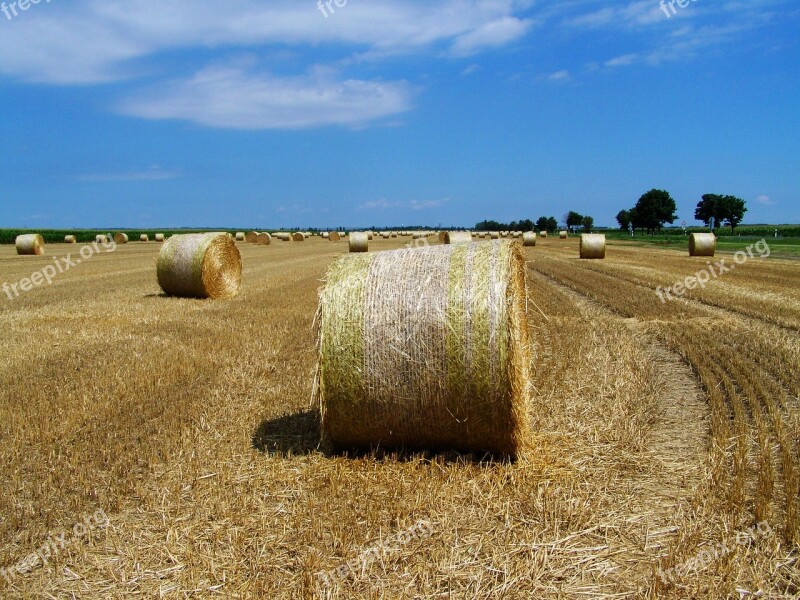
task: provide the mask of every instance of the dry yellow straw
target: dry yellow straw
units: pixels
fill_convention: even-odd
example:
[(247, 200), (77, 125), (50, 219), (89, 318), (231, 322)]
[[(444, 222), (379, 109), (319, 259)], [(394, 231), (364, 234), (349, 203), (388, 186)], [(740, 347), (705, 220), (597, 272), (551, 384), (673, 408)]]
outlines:
[(349, 251), (352, 253), (368, 252), (369, 240), (368, 234), (364, 232), (352, 232), (349, 238)]
[(536, 233), (531, 231), (522, 234), (523, 246), (532, 247), (536, 246)]
[(159, 284), (167, 295), (200, 298), (223, 299), (235, 297), (240, 289), (242, 265), (240, 253), (234, 241), (226, 233), (206, 233), (173, 236), (162, 246), (157, 265), (157, 275)]
[(245, 232), (236, 232), (235, 237), (236, 241), (242, 242), (246, 242), (246, 236)]
[(509, 242), (495, 242), (487, 244), (443, 245), (370, 254), (348, 255), (333, 263), (319, 304), (319, 363), (316, 396), (321, 409), (323, 439), (331, 448), (382, 446), (486, 451), (512, 457), (520, 453), (528, 431), (531, 357), (526, 315), (525, 263), (520, 246)]
[(304, 233), (300, 232), (296, 232), (291, 236), (293, 241), (300, 242), (305, 241), (306, 237)]
[(451, 231), (445, 233), (445, 237), (444, 244), (463, 244), (472, 242), (472, 236), (470, 232), (458, 231)]
[(122, 244), (127, 244), (128, 242), (128, 236), (127, 234), (122, 232), (118, 232), (113, 235), (114, 242), (119, 245)]
[(16, 250), (18, 255), (39, 256), (45, 254), (45, 242), (43, 237), (39, 234), (24, 234), (16, 237), (15, 242)]
[(250, 231), (245, 234), (245, 241), (248, 243), (253, 243), (253, 244), (257, 243), (257, 240), (258, 232), (254, 231)]
[(715, 256), (717, 241), (716, 236), (712, 233), (692, 233), (689, 238), (689, 252), (690, 256), (711, 257)]
[(77, 243), (77, 239), (75, 235), (67, 235), (66, 237), (65, 235), (64, 243), (69, 244), (75, 244)]
[(580, 259), (604, 259), (606, 255), (606, 236), (602, 234), (582, 234), (580, 241)]
[(149, 238), (148, 234), (141, 234), (139, 240), (141, 242), (149, 242)]
[(271, 235), (265, 232), (259, 232), (256, 237), (256, 245), (270, 245), (272, 240)]
[(335, 231), (330, 231), (328, 239), (331, 241), (336, 242), (340, 241), (341, 237), (339, 233)]

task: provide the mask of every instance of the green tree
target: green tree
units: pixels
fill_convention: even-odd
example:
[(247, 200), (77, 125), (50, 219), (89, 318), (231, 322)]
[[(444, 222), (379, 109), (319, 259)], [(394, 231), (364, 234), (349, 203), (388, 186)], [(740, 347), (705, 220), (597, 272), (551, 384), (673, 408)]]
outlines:
[(586, 215), (588, 216), (583, 216), (581, 223), (585, 232), (591, 232), (593, 228), (594, 222), (593, 217)]
[(575, 227), (581, 225), (584, 216), (574, 211), (569, 211), (564, 217), (565, 224), (570, 231), (573, 231)]
[(558, 230), (558, 225), (557, 221), (554, 217), (551, 217), (547, 218), (547, 226), (546, 230), (550, 232), (554, 232)]
[(548, 218), (543, 216), (536, 220), (536, 230), (540, 232), (541, 231), (547, 231), (548, 229)]
[(620, 229), (627, 232), (632, 221), (631, 216), (631, 210), (622, 210), (617, 214), (616, 219), (620, 226)]
[(677, 208), (674, 200), (668, 192), (664, 190), (652, 189), (641, 196), (635, 207), (636, 217), (639, 222), (639, 226), (647, 230), (648, 233), (654, 233), (662, 228), (667, 223), (673, 223), (677, 218), (676, 212)]
[(729, 195), (705, 194), (697, 206), (695, 212), (695, 218), (709, 226), (712, 218), (715, 220), (715, 224), (719, 226), (726, 224), (733, 230), (742, 220), (747, 209), (745, 201), (737, 197)]

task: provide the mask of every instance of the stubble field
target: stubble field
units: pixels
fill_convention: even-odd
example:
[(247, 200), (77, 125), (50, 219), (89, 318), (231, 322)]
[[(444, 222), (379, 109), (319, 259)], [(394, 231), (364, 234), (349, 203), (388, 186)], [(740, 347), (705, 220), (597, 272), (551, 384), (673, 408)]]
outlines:
[[(156, 243), (133, 243), (97, 255), (16, 299), (0, 296), (0, 569), (0, 597), (94, 598), (157, 597), (292, 598), (682, 598), (796, 597), (800, 592), (800, 455), (800, 261), (753, 258), (680, 299), (662, 303), (655, 292), (705, 268), (707, 259), (691, 259), (681, 251), (612, 244), (605, 261), (578, 261), (576, 240), (542, 240), (527, 253), (534, 378), (532, 455), (515, 463), (495, 462), (484, 456), (383, 451), (330, 455), (318, 450), (318, 426), (311, 400), (316, 359), (314, 325), (318, 290), (328, 267), (348, 246), (316, 239), (261, 247), (239, 244), (244, 262), (242, 294), (232, 301), (210, 302), (163, 297), (155, 280)], [(45, 257), (17, 257), (12, 246), (0, 246), (1, 280), (15, 283), (77, 248), (51, 244)], [(48, 555), (16, 570), (32, 553), (60, 536)], [(99, 511), (109, 518), (102, 527), (74, 528)], [(411, 239), (373, 241), (375, 252), (401, 247)], [(405, 535), (422, 521), (426, 534)]]

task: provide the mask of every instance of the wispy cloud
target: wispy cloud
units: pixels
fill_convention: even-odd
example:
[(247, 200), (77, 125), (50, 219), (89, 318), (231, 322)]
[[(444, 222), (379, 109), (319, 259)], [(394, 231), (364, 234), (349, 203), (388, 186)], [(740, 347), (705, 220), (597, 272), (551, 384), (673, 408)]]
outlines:
[(382, 199), (366, 202), (360, 205), (358, 209), (365, 210), (409, 209), (415, 211), (419, 211), (433, 209), (441, 207), (447, 204), (450, 199), (425, 200), (393, 201)]
[(767, 195), (758, 195), (760, 196), (756, 197), (755, 202), (759, 204), (770, 206), (777, 204), (777, 202), (773, 200)]
[(570, 79), (570, 74), (568, 70), (561, 70), (550, 74), (547, 78), (551, 81), (564, 81)]
[(176, 179), (182, 177), (181, 173), (177, 171), (169, 171), (163, 170), (159, 167), (155, 166), (147, 170), (116, 173), (90, 174), (79, 175), (77, 179), (83, 182), (109, 182), (162, 181)]

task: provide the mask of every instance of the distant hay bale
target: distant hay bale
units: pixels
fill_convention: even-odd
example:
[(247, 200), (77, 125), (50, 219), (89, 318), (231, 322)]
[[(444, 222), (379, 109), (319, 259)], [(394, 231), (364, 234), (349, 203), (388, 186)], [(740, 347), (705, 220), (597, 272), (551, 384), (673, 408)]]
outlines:
[(388, 232), (382, 232), (381, 235), (382, 238), (385, 239), (389, 239), (390, 237), (390, 233)]
[(259, 232), (256, 237), (256, 245), (270, 245), (272, 240), (271, 234), (264, 232)]
[(235, 237), (236, 241), (242, 242), (246, 242), (246, 236), (245, 232), (236, 232)]
[(106, 235), (102, 234), (98, 234), (95, 239), (96, 243), (104, 244), (108, 244), (109, 242), (109, 237)]
[(515, 238), (521, 238), (524, 232), (516, 231), (512, 233), (512, 237)]
[(329, 232), (329, 237), (328, 239), (333, 242), (337, 242), (340, 241), (341, 237), (339, 233), (335, 231), (331, 231), (333, 232)]
[(323, 441), (334, 450), (358, 447), (399, 447), (485, 451), (511, 457), (518, 456), (524, 447), (529, 427), (531, 350), (526, 317), (525, 261), (520, 246), (506, 241), (487, 244), (444, 245), (341, 257), (331, 268), (320, 300), (319, 361), (315, 398), (320, 405)]
[(374, 239), (374, 234), (372, 231), (368, 231), (370, 232), (367, 232), (368, 237), (368, 241), (370, 241)]
[(493, 232), (489, 232), (489, 235), (490, 239), (495, 240), (500, 239), (500, 232), (494, 231)]
[(166, 295), (199, 298), (226, 299), (234, 297), (239, 293), (242, 268), (241, 256), (235, 242), (224, 233), (206, 233), (202, 234), (177, 235), (170, 238), (161, 249), (157, 264), (157, 275), (159, 284)]
[(548, 232), (546, 231), (540, 231), (539, 236), (539, 237), (543, 238), (547, 238), (548, 236)]
[(352, 232), (349, 239), (349, 251), (352, 253), (368, 252), (369, 240), (369, 235), (365, 232)]
[(21, 256), (39, 256), (45, 254), (45, 242), (43, 237), (39, 234), (25, 234), (16, 236), (15, 243), (17, 254)]
[(440, 231), (438, 234), (438, 241), (441, 243), (445, 243), (447, 234), (449, 232), (445, 231)]
[(712, 233), (691, 233), (689, 239), (689, 254), (693, 257), (697, 256), (702, 257), (711, 257), (715, 256), (717, 241), (716, 236)]
[(164, 242), (165, 238), (165, 235), (162, 233), (156, 233), (154, 237), (154, 240), (157, 242)]
[(246, 232), (244, 237), (246, 242), (254, 244), (258, 242), (257, 241), (258, 232), (254, 231), (248, 231), (250, 232)]
[(532, 247), (536, 246), (536, 233), (532, 231), (527, 232), (523, 233), (522, 238), (523, 242), (523, 246), (528, 247)]
[(567, 239), (568, 237), (568, 232), (566, 231), (560, 231), (559, 234), (559, 238), (562, 239)]
[(322, 232), (321, 235), (322, 238), (325, 239), (329, 239), (329, 232)]
[(445, 237), (444, 244), (452, 245), (459, 244), (466, 244), (472, 242), (472, 236), (470, 232), (458, 231), (451, 231), (449, 232), (445, 232)]
[(296, 242), (300, 242), (305, 241), (306, 237), (305, 233), (299, 232), (295, 232), (292, 236), (292, 240)]
[(113, 239), (114, 241), (117, 245), (126, 244), (128, 243), (128, 236), (126, 233), (122, 232), (118, 232), (113, 235)]
[(604, 259), (606, 255), (606, 236), (602, 234), (582, 234), (580, 240), (580, 259)]
[(149, 242), (149, 238), (148, 234), (141, 234), (139, 238), (139, 241), (142, 242)]
[(66, 237), (65, 235), (64, 243), (67, 244), (75, 244), (77, 243), (77, 239), (75, 235), (67, 235)]
[(396, 238), (398, 237), (398, 233), (396, 232), (391, 232), (391, 238)]

